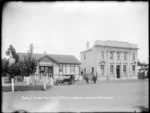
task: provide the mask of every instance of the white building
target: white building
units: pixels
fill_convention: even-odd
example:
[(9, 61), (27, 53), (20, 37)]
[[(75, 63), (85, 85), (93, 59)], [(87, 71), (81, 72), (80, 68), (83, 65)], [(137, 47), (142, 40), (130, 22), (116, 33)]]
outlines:
[(82, 69), (84, 74), (88, 74), (92, 73), (96, 74), (97, 73), (99, 79), (120, 79), (118, 78), (125, 79), (137, 79), (137, 51), (138, 49), (137, 44), (132, 44), (127, 42), (115, 41), (106, 40), (108, 41), (102, 41), (96, 40), (93, 46), (94, 47), (89, 48), (89, 42), (87, 42), (86, 49), (85, 51), (81, 52), (81, 64), (82, 62), (81, 69)]

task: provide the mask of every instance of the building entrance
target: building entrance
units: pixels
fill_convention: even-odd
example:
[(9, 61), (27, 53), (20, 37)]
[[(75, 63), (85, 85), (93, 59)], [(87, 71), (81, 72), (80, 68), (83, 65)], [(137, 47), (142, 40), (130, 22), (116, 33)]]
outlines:
[(42, 78), (42, 76), (47, 76), (48, 74), (48, 77), (52, 76), (53, 78), (53, 66), (40, 66), (40, 76), (41, 74), (40, 78)]
[(116, 69), (117, 77), (118, 78), (120, 78), (120, 65), (117, 65)]

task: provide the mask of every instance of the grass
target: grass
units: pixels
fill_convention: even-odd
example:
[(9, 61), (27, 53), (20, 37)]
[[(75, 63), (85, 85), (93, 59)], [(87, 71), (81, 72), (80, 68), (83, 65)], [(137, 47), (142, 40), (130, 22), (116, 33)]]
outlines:
[[(17, 85), (19, 86), (14, 86), (14, 91), (27, 91), (38, 90), (36, 91), (43, 90), (44, 92), (44, 86), (42, 85), (36, 85), (35, 84), (34, 89), (32, 85), (23, 85), (25, 86), (21, 85)], [(3, 92), (11, 92), (12, 91), (11, 86), (3, 86), (2, 89)], [(46, 88), (49, 89), (50, 87), (50, 85), (47, 85)]]

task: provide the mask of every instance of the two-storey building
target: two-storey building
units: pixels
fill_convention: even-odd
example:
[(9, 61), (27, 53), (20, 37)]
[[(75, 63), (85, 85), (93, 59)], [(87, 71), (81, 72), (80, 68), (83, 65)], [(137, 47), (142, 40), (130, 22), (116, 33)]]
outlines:
[(115, 41), (106, 40), (108, 41), (102, 41), (96, 40), (93, 46), (94, 47), (89, 48), (89, 42), (87, 42), (87, 48), (85, 51), (81, 52), (81, 64), (82, 62), (81, 69), (82, 69), (84, 74), (88, 74), (92, 73), (96, 74), (97, 73), (99, 79), (115, 79), (119, 78), (124, 79), (136, 79), (137, 77), (137, 51), (138, 49), (137, 44), (132, 44), (127, 42)]

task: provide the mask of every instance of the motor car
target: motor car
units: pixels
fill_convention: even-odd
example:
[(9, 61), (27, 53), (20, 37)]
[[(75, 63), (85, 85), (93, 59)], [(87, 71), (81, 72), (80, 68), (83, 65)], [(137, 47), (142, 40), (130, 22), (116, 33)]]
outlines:
[(63, 79), (60, 79), (56, 80), (56, 85), (65, 84), (69, 84), (67, 85), (73, 84), (76, 80), (75, 79), (75, 75), (71, 74), (67, 75), (63, 75)]

